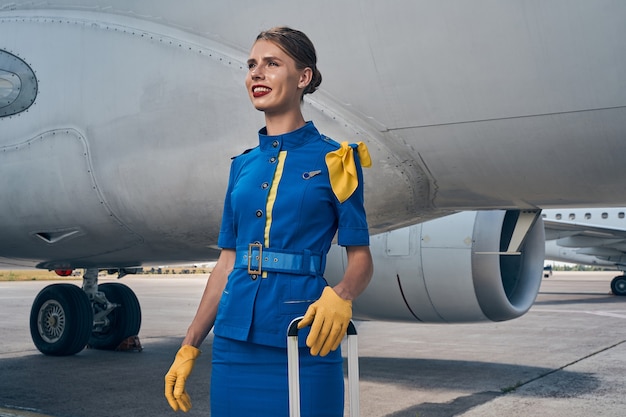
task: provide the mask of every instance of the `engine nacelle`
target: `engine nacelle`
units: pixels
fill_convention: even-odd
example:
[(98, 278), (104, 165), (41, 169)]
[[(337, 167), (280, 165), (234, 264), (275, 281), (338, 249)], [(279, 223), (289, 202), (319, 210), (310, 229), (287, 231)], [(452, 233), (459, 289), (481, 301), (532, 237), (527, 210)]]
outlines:
[[(534, 302), (541, 284), (545, 247), (543, 222), (539, 216), (526, 228), (521, 228), (524, 233), (519, 251), (505, 253), (518, 230), (519, 211), (473, 211), (463, 212), (371, 237), (371, 248), (375, 270), (372, 282), (354, 304), (354, 317), (359, 318), (398, 321), (417, 321), (435, 323), (502, 321), (516, 318), (527, 312)], [(334, 245), (328, 256), (326, 274), (332, 286), (342, 276), (346, 262), (345, 251)]]

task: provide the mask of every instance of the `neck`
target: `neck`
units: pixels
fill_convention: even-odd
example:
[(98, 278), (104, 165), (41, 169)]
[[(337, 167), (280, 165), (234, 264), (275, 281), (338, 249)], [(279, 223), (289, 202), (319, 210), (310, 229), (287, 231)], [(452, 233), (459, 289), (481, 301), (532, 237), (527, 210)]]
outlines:
[(267, 133), (270, 136), (275, 136), (291, 132), (300, 128), (306, 124), (302, 114), (298, 108), (298, 111), (285, 114), (275, 115), (266, 113), (265, 118)]

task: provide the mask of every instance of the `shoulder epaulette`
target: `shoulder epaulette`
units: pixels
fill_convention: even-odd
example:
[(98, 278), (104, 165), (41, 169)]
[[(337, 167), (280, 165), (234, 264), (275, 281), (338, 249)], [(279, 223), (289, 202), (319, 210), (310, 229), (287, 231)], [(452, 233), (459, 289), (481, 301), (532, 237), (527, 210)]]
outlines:
[(235, 156), (231, 157), (231, 160), (243, 155), (244, 155), (252, 151), (255, 148), (251, 148), (247, 149), (240, 154)]

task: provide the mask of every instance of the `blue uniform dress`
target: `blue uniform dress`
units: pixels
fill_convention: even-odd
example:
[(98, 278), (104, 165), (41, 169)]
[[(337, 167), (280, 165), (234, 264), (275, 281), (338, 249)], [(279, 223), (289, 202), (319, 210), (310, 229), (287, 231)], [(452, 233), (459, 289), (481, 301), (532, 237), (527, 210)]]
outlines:
[[(236, 249), (237, 258), (220, 301), (214, 331), (211, 395), (211, 415), (215, 417), (252, 415), (273, 417), (288, 416), (288, 389), (286, 343), (286, 330), (292, 319), (305, 313), (309, 305), (318, 299), (327, 283), (323, 276), (326, 255), (336, 233), (338, 243), (343, 246), (369, 246), (369, 236), (363, 202), (362, 172), (358, 157), (354, 157), (358, 181), (357, 189), (341, 203), (332, 191), (325, 155), (342, 147), (336, 142), (320, 134), (311, 121), (301, 128), (283, 135), (268, 136), (264, 127), (259, 133), (259, 146), (233, 159), (218, 244), (221, 248)], [(341, 353), (339, 349), (324, 357), (312, 357), (305, 345), (308, 328), (300, 332), (301, 399), (303, 416), (342, 416), (344, 391)]]

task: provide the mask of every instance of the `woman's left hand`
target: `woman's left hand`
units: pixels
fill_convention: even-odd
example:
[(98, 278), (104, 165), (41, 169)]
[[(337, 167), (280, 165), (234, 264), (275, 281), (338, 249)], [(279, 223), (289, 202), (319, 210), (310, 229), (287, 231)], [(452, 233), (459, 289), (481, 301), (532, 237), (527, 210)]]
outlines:
[(312, 355), (326, 356), (329, 352), (337, 349), (346, 333), (348, 325), (352, 316), (352, 301), (341, 298), (330, 286), (324, 288), (320, 298), (315, 302), (309, 306), (305, 315), (298, 325), (298, 330), (311, 324), (311, 330), (306, 342)]

